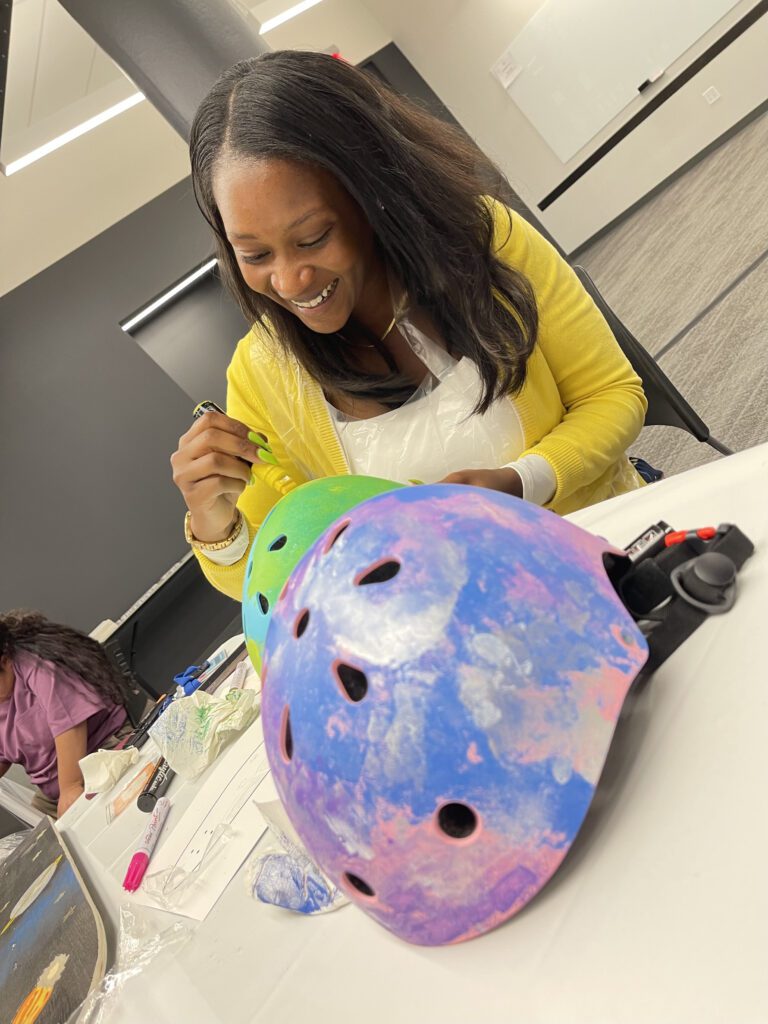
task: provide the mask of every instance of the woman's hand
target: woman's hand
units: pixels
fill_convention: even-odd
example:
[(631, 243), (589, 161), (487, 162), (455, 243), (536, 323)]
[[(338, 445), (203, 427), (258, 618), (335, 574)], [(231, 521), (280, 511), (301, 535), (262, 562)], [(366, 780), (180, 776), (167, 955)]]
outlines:
[(503, 492), (519, 498), (523, 497), (523, 487), (521, 478), (515, 470), (510, 468), (502, 468), (500, 469), (473, 469), (461, 471), (450, 474), (441, 481), (442, 483), (463, 484), (487, 488)]
[(180, 439), (178, 449), (171, 457), (174, 482), (179, 489), (191, 514), (191, 529), (194, 537), (203, 542), (217, 542), (229, 536), (234, 519), (237, 499), (251, 480), (251, 465), (260, 462), (260, 448), (249, 439), (249, 430), (246, 425), (221, 413), (208, 412), (197, 420)]

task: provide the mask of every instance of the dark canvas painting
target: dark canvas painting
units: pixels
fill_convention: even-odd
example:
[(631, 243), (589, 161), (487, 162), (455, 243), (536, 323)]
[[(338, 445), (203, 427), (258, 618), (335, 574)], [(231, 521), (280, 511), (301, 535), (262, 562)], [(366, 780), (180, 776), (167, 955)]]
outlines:
[(64, 1024), (103, 975), (105, 954), (103, 925), (69, 858), (60, 836), (49, 819), (44, 819), (0, 866), (0, 1020), (9, 1024)]

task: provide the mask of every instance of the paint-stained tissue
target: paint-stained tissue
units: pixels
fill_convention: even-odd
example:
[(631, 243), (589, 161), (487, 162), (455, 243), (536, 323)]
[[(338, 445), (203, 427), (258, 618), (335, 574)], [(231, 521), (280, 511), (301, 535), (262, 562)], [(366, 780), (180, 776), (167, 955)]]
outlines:
[(249, 726), (259, 715), (259, 694), (251, 690), (233, 689), (221, 697), (198, 691), (189, 696), (174, 701), (150, 730), (150, 735), (174, 771), (181, 777), (189, 780), (197, 777), (214, 761), (224, 746)]

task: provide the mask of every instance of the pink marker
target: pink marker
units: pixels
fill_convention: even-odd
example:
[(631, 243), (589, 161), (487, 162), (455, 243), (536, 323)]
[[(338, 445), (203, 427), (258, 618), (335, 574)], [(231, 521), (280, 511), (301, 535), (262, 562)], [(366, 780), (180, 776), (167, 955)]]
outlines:
[(140, 846), (131, 859), (122, 887), (129, 892), (133, 892), (138, 889), (146, 871), (151, 855), (170, 809), (170, 800), (166, 797), (160, 797), (156, 802), (150, 821), (145, 832)]

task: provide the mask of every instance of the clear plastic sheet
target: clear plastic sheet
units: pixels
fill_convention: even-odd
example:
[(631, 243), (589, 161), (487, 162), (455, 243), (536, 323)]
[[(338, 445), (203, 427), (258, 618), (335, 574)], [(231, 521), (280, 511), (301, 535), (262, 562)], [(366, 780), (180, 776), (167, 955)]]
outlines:
[[(193, 929), (187, 924), (175, 922), (159, 933), (156, 925), (129, 905), (123, 905), (120, 910), (120, 920), (116, 958), (113, 967), (90, 993), (80, 1008), (71, 1015), (67, 1024), (106, 1024), (115, 1019), (116, 1009), (123, 994), (124, 986), (133, 978), (141, 974), (160, 957), (175, 956), (193, 934)], [(133, 997), (139, 999), (141, 993), (137, 990)]]
[(23, 830), (0, 838), (0, 863), (12, 854), (16, 848), (29, 834), (29, 830)]
[(222, 822), (215, 827), (199, 860), (192, 869), (186, 870), (177, 865), (145, 876), (142, 887), (146, 894), (150, 896), (164, 909), (172, 912), (181, 911), (185, 902), (193, 888), (200, 883), (205, 873), (224, 847), (235, 836), (235, 830), (229, 825)]
[(311, 859), (292, 827), (279, 801), (262, 803), (254, 801), (268, 824), (269, 832), (246, 864), (245, 879), (248, 891), (256, 900), (306, 915), (312, 915), (334, 911), (350, 902), (342, 891), (335, 886)]

